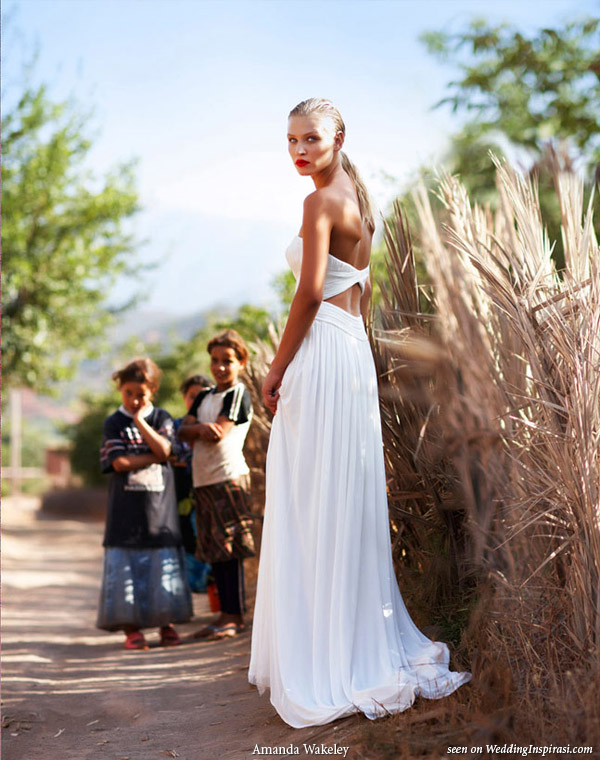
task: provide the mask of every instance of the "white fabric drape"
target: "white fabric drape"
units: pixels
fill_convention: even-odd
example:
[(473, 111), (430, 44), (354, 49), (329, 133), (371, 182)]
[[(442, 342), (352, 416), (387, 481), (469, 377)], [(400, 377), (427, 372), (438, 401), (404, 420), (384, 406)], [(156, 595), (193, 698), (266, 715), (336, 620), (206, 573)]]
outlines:
[(371, 719), (409, 708), (417, 695), (434, 699), (448, 695), (472, 676), (448, 670), (449, 652), (445, 644), (429, 640), (417, 629), (406, 609), (396, 582), (392, 561), (376, 371), (362, 320), (324, 301), (309, 332), (285, 374), (269, 444), (266, 475), (266, 506), (253, 630), (249, 679), (261, 691), (270, 687), (272, 703), (284, 721), (295, 728), (323, 724), (359, 710)]

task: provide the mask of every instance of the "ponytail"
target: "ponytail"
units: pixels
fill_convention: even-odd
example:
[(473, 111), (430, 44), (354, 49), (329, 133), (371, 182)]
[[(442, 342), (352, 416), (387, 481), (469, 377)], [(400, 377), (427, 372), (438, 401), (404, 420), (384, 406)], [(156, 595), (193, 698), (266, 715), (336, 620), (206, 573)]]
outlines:
[(342, 167), (349, 176), (353, 182), (356, 190), (361, 218), (368, 228), (372, 234), (375, 229), (374, 215), (370, 198), (368, 191), (356, 167), (350, 160), (345, 152), (340, 151)]

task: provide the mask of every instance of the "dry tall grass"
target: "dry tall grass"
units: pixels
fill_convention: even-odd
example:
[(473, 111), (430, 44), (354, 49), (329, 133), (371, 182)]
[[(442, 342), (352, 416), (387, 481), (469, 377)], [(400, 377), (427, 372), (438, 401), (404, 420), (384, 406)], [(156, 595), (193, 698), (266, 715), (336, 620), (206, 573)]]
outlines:
[[(472, 668), (474, 682), (440, 703), (418, 703), (413, 710), (363, 727), (363, 757), (439, 757), (449, 744), (482, 745), (489, 743), (600, 745), (600, 486), (600, 253), (578, 178), (554, 165), (567, 265), (563, 273), (555, 270), (534, 187), (506, 164), (496, 164), (502, 205), (496, 214), (472, 205), (457, 179), (442, 175), (438, 190), (445, 209), (444, 223), (435, 218), (425, 189), (416, 194), (422, 248), (430, 281), (426, 288), (417, 282), (410, 237), (399, 208), (385, 234), (389, 253), (386, 282), (381, 283), (384, 306), (373, 331), (373, 348), (381, 384), (381, 404), (394, 556), (403, 594), (417, 623), (432, 635), (447, 639), (454, 650), (454, 668)], [(254, 466), (260, 478), (270, 421), (260, 402), (259, 390), (273, 347), (262, 345), (249, 373), (259, 413), (253, 436)]]
[[(404, 592), (413, 597), (413, 610), (426, 621), (436, 617), (450, 637), (467, 620), (460, 654), (472, 653), (475, 676), (472, 695), (457, 692), (453, 707), (469, 704), (471, 715), (463, 724), (467, 737), (538, 744), (600, 744), (600, 701), (597, 695), (600, 666), (600, 258), (589, 209), (584, 209), (581, 182), (555, 164), (556, 188), (561, 209), (566, 271), (556, 273), (540, 213), (535, 188), (507, 165), (496, 164), (502, 203), (496, 215), (472, 205), (457, 179), (442, 175), (438, 191), (446, 212), (443, 226), (435, 217), (425, 189), (415, 194), (430, 286), (425, 290), (416, 283), (410, 240), (399, 208), (385, 238), (389, 249), (388, 280), (384, 285), (383, 330), (373, 346), (382, 383), (384, 442), (390, 478), (390, 511), (397, 544), (396, 559)], [(431, 299), (429, 313), (423, 314), (423, 297)]]

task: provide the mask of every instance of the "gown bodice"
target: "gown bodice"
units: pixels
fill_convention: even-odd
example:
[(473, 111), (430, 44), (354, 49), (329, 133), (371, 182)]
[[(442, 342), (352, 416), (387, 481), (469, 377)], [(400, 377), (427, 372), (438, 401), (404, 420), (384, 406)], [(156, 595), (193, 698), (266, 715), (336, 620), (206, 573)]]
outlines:
[[(363, 292), (369, 275), (369, 266), (359, 270), (350, 264), (328, 253), (328, 260), (323, 291), (323, 300), (326, 300), (345, 291), (355, 284), (358, 284)], [(303, 242), (301, 236), (296, 236), (286, 250), (286, 259), (297, 281), (299, 280), (302, 262)]]

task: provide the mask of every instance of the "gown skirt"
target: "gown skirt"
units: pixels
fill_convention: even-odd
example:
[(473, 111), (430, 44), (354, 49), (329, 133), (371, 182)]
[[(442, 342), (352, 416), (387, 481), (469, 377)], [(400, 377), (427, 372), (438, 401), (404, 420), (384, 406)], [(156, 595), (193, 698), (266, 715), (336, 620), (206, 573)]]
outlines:
[(294, 728), (323, 724), (359, 711), (372, 719), (408, 709), (418, 695), (431, 699), (443, 698), (471, 679), (471, 673), (450, 671), (448, 645), (428, 639), (414, 624), (401, 598), (392, 563), (390, 534), (376, 372), (363, 320), (327, 302), (323, 302), (309, 331), (285, 373), (270, 436), (266, 470), (266, 504), (253, 630), (249, 680), (262, 692), (269, 687), (272, 704), (284, 721)]

